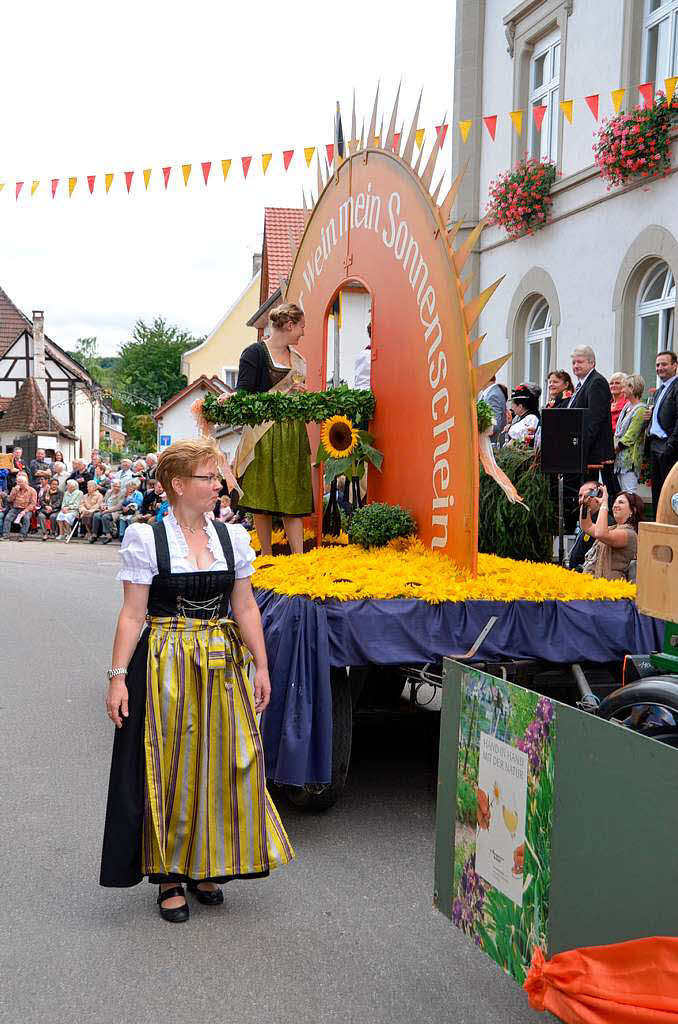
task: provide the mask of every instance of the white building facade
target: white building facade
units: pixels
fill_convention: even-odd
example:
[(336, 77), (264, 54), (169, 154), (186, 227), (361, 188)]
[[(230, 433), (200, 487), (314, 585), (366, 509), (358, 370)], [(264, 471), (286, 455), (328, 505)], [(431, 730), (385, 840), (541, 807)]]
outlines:
[[(482, 290), (504, 274), (505, 278), (483, 312), (477, 334), (488, 333), (478, 355), (482, 363), (511, 350), (512, 358), (499, 378), (514, 385), (525, 379), (544, 384), (549, 369), (570, 369), (570, 354), (575, 345), (591, 345), (597, 354), (598, 369), (607, 376), (617, 370), (642, 373), (648, 387), (655, 387), (654, 357), (661, 348), (675, 349), (675, 284), (678, 268), (678, 142), (673, 141), (671, 174), (657, 179), (641, 179), (609, 191), (594, 164), (592, 146), (601, 119), (614, 113), (610, 91), (625, 88), (623, 110), (642, 102), (637, 85), (652, 81), (663, 91), (665, 78), (678, 74), (678, 0), (525, 0), (517, 5), (500, 0), (458, 0), (456, 17), (454, 123), (472, 118), (474, 126), (465, 145), (458, 131), (453, 138), (453, 174), (470, 162), (456, 205), (454, 220), (465, 219), (457, 240), (463, 240), (486, 212), (490, 182), (527, 152), (554, 160), (559, 175), (552, 189), (551, 223), (534, 234), (510, 242), (501, 227), (486, 228), (472, 257), (473, 289)], [(600, 94), (600, 119), (597, 124), (583, 97)], [(522, 136), (518, 136), (507, 113), (523, 110)], [(499, 114), (494, 142), (481, 118)], [(533, 105), (546, 106), (541, 132), (535, 129)], [(565, 118), (559, 102), (574, 99), (572, 125)]]

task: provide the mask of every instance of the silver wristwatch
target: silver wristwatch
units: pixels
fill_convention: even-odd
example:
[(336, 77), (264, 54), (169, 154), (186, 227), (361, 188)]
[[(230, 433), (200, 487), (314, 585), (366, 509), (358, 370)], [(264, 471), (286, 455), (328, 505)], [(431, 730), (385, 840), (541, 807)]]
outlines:
[(112, 668), (107, 670), (107, 675), (109, 682), (114, 678), (120, 676), (127, 676), (127, 668)]

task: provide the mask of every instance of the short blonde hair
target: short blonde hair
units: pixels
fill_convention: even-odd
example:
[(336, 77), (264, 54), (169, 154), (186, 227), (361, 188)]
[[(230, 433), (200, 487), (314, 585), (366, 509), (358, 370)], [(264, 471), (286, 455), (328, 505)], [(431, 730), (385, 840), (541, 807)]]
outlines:
[(178, 496), (172, 487), (172, 480), (178, 477), (189, 477), (197, 466), (206, 461), (215, 461), (219, 467), (224, 462), (224, 455), (212, 440), (202, 438), (197, 440), (186, 440), (177, 442), (164, 449), (158, 460), (156, 475), (168, 497), (170, 503), (176, 500)]
[(644, 392), (646, 383), (643, 377), (639, 374), (629, 374), (631, 375), (626, 375), (624, 383), (631, 387), (633, 396), (641, 399)]
[(295, 303), (281, 303), (271, 311), (269, 318), (271, 325), (276, 329), (280, 329), (290, 322), (295, 324), (300, 322), (305, 316), (303, 309)]
[(627, 379), (627, 374), (622, 371), (617, 371), (611, 375), (609, 379), (609, 383), (616, 382), (624, 383)]

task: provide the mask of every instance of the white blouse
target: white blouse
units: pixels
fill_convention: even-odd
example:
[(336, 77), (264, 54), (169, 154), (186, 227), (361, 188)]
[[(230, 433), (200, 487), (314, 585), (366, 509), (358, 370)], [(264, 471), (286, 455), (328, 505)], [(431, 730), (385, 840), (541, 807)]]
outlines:
[[(158, 571), (152, 524), (136, 523), (127, 527), (120, 549), (121, 566), (116, 580), (149, 585)], [(203, 571), (226, 571), (228, 567), (216, 530), (211, 519), (206, 514), (204, 528), (208, 538), (208, 548), (215, 559), (207, 570), (198, 570), (192, 561), (185, 538), (171, 508), (163, 520), (168, 539), (171, 573)], [(256, 556), (252, 548), (247, 530), (241, 525), (224, 524), (229, 533), (233, 549), (235, 566), (235, 580), (250, 577), (255, 572), (252, 564)]]
[(523, 441), (529, 431), (536, 430), (539, 425), (539, 418), (533, 414), (529, 414), (518, 420), (514, 420), (511, 425), (508, 432), (508, 437), (509, 441)]

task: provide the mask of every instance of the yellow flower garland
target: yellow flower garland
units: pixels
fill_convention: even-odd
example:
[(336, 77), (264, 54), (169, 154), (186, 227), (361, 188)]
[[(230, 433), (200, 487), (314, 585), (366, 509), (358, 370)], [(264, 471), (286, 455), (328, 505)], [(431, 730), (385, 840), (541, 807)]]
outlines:
[[(342, 530), (338, 536), (327, 535), (323, 535), (323, 545), (331, 545), (344, 546), (349, 544), (348, 535)], [(271, 541), (273, 546), (287, 544), (287, 539), (284, 530), (280, 529), (272, 531)], [(252, 530), (249, 535), (252, 548), (257, 553), (261, 551), (261, 544), (256, 530)], [(315, 538), (315, 531), (305, 528), (303, 534), (304, 542)]]
[(566, 601), (635, 598), (636, 586), (624, 581), (599, 580), (552, 565), (521, 562), (484, 554), (479, 555), (477, 579), (470, 579), (447, 558), (428, 549), (417, 539), (399, 539), (384, 548), (366, 550), (354, 545), (315, 549), (303, 555), (258, 557), (255, 563), (254, 586), (290, 596), (306, 596), (313, 599), (357, 600), (366, 598), (387, 599), (402, 597), (417, 598), (432, 604), (448, 601), (483, 600), (506, 602), (517, 600), (542, 602), (548, 600)]

